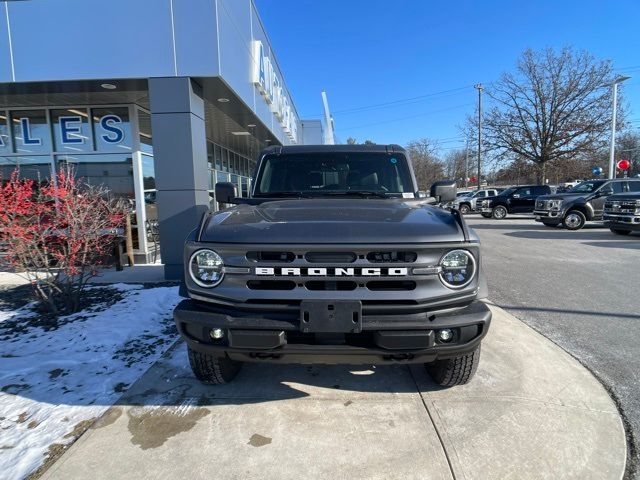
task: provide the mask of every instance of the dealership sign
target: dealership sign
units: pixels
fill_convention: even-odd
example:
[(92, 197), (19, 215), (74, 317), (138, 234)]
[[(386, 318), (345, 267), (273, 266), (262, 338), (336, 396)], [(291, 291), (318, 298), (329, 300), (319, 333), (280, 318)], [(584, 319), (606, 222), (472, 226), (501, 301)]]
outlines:
[[(84, 143), (84, 138), (82, 134), (82, 129), (83, 121), (81, 116), (72, 115), (68, 116), (60, 116), (58, 120), (61, 144), (67, 145), (80, 144)], [(122, 142), (125, 136), (124, 131), (120, 125), (124, 122), (118, 115), (111, 114), (107, 114), (96, 120), (103, 132), (100, 136), (103, 141), (108, 144), (118, 144)], [(34, 134), (28, 117), (19, 117), (14, 120), (19, 123), (20, 135), (16, 135), (24, 146), (32, 145), (38, 146), (43, 144), (43, 139)], [(0, 147), (5, 147), (6, 143), (0, 134)]]
[(265, 55), (264, 47), (261, 41), (253, 41), (253, 82), (276, 117), (281, 125), (284, 131), (293, 143), (297, 143), (297, 120), (293, 111), (291, 104), (273, 65), (269, 57)]

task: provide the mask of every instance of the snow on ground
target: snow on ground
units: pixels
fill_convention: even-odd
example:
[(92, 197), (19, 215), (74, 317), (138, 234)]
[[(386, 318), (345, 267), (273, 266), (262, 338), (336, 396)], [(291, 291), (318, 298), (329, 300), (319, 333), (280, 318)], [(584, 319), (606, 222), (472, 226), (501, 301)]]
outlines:
[(112, 284), (115, 298), (123, 296), (109, 308), (91, 307), (83, 311), (60, 319), (57, 328), (45, 328), (41, 325), (33, 325), (34, 314), (27, 306), (13, 311), (0, 309), (0, 470), (2, 478), (21, 479), (38, 468), (49, 456), (54, 455), (74, 440), (99, 416), (170, 347), (177, 337), (172, 318), (172, 310), (179, 300), (177, 287), (144, 288), (138, 285)]

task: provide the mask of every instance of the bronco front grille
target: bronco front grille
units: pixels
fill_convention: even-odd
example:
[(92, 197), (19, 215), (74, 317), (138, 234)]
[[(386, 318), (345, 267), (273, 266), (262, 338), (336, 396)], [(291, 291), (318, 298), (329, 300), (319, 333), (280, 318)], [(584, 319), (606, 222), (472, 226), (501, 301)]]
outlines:
[(475, 256), (477, 265), (481, 264), (478, 254), (478, 245), (474, 242), (434, 242), (421, 244), (391, 245), (324, 245), (320, 244), (306, 245), (295, 244), (275, 245), (211, 244), (207, 245), (222, 256), (226, 270), (223, 281), (215, 288), (207, 289), (188, 284), (192, 298), (210, 298), (212, 302), (252, 305), (270, 304), (281, 306), (293, 301), (297, 302), (310, 299), (327, 300), (357, 300), (368, 306), (375, 305), (402, 306), (408, 302), (413, 305), (439, 306), (474, 298), (478, 287), (477, 279), (461, 290), (449, 289), (440, 279), (440, 261), (447, 251), (460, 248), (468, 250)]

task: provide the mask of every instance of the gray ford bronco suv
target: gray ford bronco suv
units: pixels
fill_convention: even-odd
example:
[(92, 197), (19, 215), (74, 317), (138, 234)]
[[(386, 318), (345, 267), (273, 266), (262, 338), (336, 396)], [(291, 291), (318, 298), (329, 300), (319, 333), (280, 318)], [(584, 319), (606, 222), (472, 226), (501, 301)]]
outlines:
[(187, 343), (190, 364), (197, 378), (206, 383), (219, 384), (233, 380), (243, 362), (378, 364), (389, 363), (424, 363), (433, 379), (443, 387), (468, 383), (478, 366), (481, 341), (488, 331), (492, 313), (481, 300), (488, 292), (481, 268), (480, 241), (457, 211), (449, 212), (433, 205), (455, 199), (455, 183), (446, 181), (433, 184), (430, 197), (419, 191), (405, 150), (399, 146), (273, 146), (260, 153), (249, 198), (238, 198), (233, 183), (216, 183), (216, 201), (235, 206), (206, 214), (186, 241), (184, 255), (185, 273), (181, 293), (186, 298), (173, 311), (177, 328)]

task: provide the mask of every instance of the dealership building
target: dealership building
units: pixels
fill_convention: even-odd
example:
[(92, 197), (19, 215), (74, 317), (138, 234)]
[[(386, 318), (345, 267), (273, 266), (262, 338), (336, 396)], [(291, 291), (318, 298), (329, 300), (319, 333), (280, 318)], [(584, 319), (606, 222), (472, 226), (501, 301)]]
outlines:
[(214, 184), (222, 180), (236, 183), (240, 196), (247, 196), (257, 154), (268, 145), (315, 144), (324, 143), (324, 121), (300, 118), (253, 0), (111, 0), (105, 3), (92, 0), (27, 0), (0, 2), (0, 169), (4, 179), (19, 165), (22, 176), (45, 179), (68, 164), (88, 183), (106, 185), (113, 193), (130, 199), (134, 211), (133, 220), (134, 255), (141, 264), (155, 257), (159, 248), (167, 278), (178, 278), (182, 271), (182, 243), (207, 209), (215, 209)]

